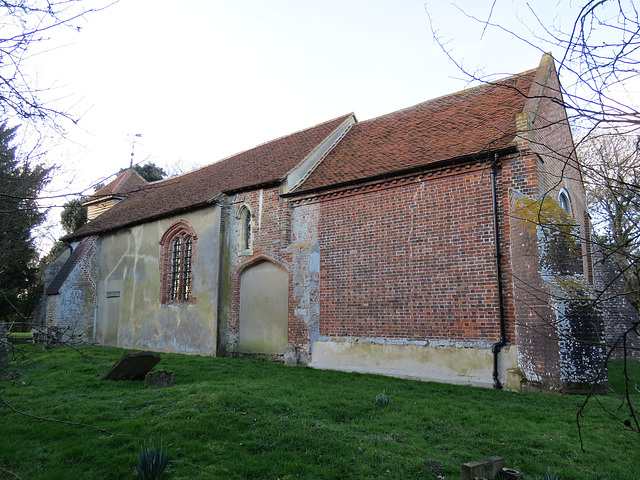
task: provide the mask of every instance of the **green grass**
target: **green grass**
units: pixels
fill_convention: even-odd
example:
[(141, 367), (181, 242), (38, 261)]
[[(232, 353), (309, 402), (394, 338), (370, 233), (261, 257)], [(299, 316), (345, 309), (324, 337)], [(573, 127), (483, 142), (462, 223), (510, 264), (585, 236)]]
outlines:
[(22, 344), (26, 343), (31, 340), (32, 340), (32, 334), (29, 332), (9, 332), (7, 336), (10, 342), (14, 344)]
[[(28, 360), (10, 365), (0, 386), (3, 399), (15, 408), (32, 415), (94, 426), (83, 426), (41, 421), (0, 407), (0, 466), (24, 479), (134, 479), (138, 455), (144, 447), (162, 447), (171, 458), (163, 479), (409, 479), (436, 479), (427, 463), (431, 461), (443, 462), (442, 473), (449, 479), (460, 478), (460, 464), (496, 455), (503, 456), (508, 467), (521, 471), (529, 480), (553, 471), (563, 480), (598, 479), (624, 480), (640, 478), (638, 455), (640, 436), (627, 429), (594, 401), (589, 403), (582, 420), (585, 453), (581, 450), (575, 416), (584, 397), (533, 393), (517, 393), (295, 367), (257, 361), (164, 354), (156, 369), (169, 369), (176, 375), (173, 388), (145, 388), (140, 381), (101, 381), (102, 374), (126, 351), (104, 347), (83, 347), (81, 351), (97, 364), (68, 348), (43, 351), (30, 345), (23, 347)], [(597, 398), (602, 405), (626, 419), (620, 407), (621, 365), (612, 365), (613, 393)], [(377, 393), (389, 396), (388, 406), (376, 405)], [(636, 381), (640, 380), (640, 365), (635, 363), (630, 373)], [(16, 477), (0, 470), (0, 479)]]

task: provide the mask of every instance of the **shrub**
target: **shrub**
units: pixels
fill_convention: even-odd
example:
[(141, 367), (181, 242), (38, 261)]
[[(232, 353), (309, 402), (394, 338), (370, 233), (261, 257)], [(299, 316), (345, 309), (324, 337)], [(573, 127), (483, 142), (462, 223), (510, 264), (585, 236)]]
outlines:
[(145, 448), (139, 453), (136, 469), (141, 480), (156, 480), (160, 479), (169, 462), (169, 458), (161, 448)]
[(383, 407), (388, 405), (389, 403), (389, 398), (386, 394), (382, 393), (383, 394), (377, 394), (376, 397), (376, 404)]

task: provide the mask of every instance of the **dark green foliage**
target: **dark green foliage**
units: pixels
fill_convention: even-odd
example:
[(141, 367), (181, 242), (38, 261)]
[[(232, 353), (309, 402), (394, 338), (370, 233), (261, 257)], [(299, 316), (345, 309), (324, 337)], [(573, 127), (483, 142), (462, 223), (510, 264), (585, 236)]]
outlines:
[(45, 214), (39, 209), (37, 199), (41, 191), (50, 180), (51, 169), (40, 165), (31, 165), (27, 159), (16, 159), (16, 149), (12, 144), (17, 127), (9, 128), (3, 123), (0, 127), (0, 321), (20, 321), (27, 317), (35, 306), (34, 299), (38, 297), (37, 292), (39, 288), (38, 273), (36, 264), (37, 254), (32, 235), (33, 230), (45, 220)]
[[(87, 207), (81, 204), (85, 197), (80, 198), (71, 200), (65, 204), (61, 216), (61, 224), (67, 234), (71, 234), (85, 224), (87, 220)], [(168, 174), (162, 168), (157, 166), (152, 162), (142, 165), (136, 165), (132, 168), (149, 182), (161, 180)], [(95, 190), (97, 191), (104, 187), (104, 182), (95, 186)], [(127, 170), (122, 168), (118, 173), (118, 175)]]
[(166, 468), (170, 459), (161, 448), (143, 448), (138, 457), (136, 469), (141, 480), (156, 480), (160, 479)]
[(65, 203), (61, 216), (61, 224), (67, 234), (71, 234), (85, 224), (87, 220), (87, 207), (82, 205), (83, 198), (73, 199)]
[[(144, 165), (134, 165), (133, 169), (138, 173), (146, 180), (150, 182), (161, 180), (167, 176), (167, 174), (164, 169), (155, 165), (155, 164), (150, 162)], [(95, 185), (94, 190), (97, 191), (104, 187), (106, 185), (104, 183), (100, 183)], [(123, 168), (118, 171), (117, 175), (119, 175), (128, 169)]]
[(157, 166), (153, 163), (150, 162), (143, 165), (136, 165), (132, 168), (138, 173), (149, 182), (161, 180), (168, 174), (162, 168)]
[(386, 394), (382, 393), (383, 394), (377, 394), (376, 397), (376, 404), (383, 407), (388, 405), (389, 403), (389, 398)]
[(535, 476), (536, 480), (561, 480), (559, 476), (553, 473), (546, 472), (544, 476)]

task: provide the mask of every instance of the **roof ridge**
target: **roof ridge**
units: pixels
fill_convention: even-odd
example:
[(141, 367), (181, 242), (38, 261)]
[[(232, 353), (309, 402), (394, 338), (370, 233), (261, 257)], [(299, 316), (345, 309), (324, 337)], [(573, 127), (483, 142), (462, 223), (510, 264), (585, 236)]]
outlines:
[(89, 200), (94, 201), (97, 199), (103, 199), (120, 194), (129, 193), (124, 188), (129, 180), (132, 176), (144, 182), (143, 185), (137, 186), (131, 189), (130, 191), (136, 190), (146, 184), (151, 183), (144, 178), (144, 177), (131, 167), (130, 167), (118, 173), (113, 180), (92, 194), (87, 197)]
[(127, 180), (131, 177), (132, 173), (131, 173), (133, 169), (132, 168), (128, 168), (121, 174), (117, 180), (117, 182), (113, 189), (112, 189), (111, 193), (119, 193), (119, 189), (125, 184)]
[[(167, 181), (179, 179), (181, 177), (193, 174), (199, 171), (210, 167), (216, 164), (220, 164), (228, 160), (251, 151), (301, 133), (312, 130), (337, 120), (352, 116), (355, 118), (354, 112), (339, 116), (334, 118), (300, 130), (281, 136), (229, 155), (228, 156), (214, 161), (208, 164), (187, 172), (171, 177), (154, 182), (150, 182), (150, 186), (154, 186)], [(140, 188), (149, 188), (146, 185)]]
[(539, 66), (528, 70), (491, 81), (487, 81), (476, 86), (470, 87), (454, 92), (442, 95), (411, 106), (399, 109), (395, 111), (384, 114), (361, 121), (360, 124), (364, 124), (385, 118), (430, 104), (451, 97), (463, 94), (489, 86), (496, 86), (507, 81), (530, 74), (538, 70)]

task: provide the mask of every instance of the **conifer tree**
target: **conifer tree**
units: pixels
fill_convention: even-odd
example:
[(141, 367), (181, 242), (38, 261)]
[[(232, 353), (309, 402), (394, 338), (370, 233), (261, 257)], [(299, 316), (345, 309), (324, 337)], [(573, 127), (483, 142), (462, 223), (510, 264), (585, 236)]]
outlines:
[(29, 294), (39, 287), (36, 262), (38, 256), (34, 243), (33, 230), (45, 220), (45, 213), (38, 208), (37, 197), (50, 180), (51, 169), (39, 164), (31, 165), (27, 159), (17, 159), (16, 148), (12, 143), (18, 127), (8, 127), (5, 123), (0, 126), (0, 321), (20, 321), (30, 313)]

